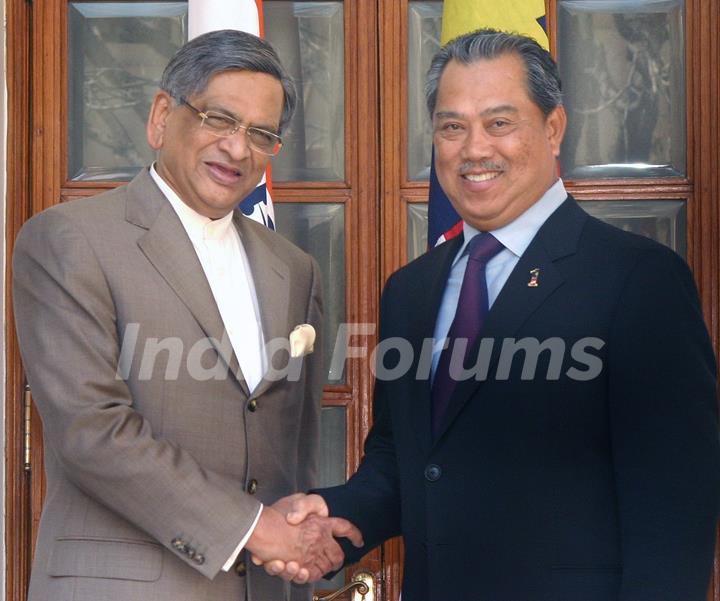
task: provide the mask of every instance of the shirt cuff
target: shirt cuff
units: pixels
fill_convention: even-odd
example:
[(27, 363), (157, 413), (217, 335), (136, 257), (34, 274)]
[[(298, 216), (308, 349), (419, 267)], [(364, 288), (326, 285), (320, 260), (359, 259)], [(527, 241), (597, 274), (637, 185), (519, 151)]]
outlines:
[(227, 562), (223, 565), (222, 570), (227, 572), (231, 569), (239, 554), (247, 543), (249, 539), (252, 535), (257, 525), (263, 509), (262, 503), (251, 526), (230, 557)]

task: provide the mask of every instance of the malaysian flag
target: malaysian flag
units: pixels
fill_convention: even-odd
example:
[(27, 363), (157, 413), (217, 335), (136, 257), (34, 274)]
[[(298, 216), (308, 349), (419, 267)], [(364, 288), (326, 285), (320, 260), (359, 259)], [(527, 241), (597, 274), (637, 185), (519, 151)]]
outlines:
[[(189, 40), (206, 32), (226, 29), (233, 29), (248, 32), (260, 37), (264, 37), (262, 0), (189, 0), (188, 11), (188, 18)], [(273, 230), (275, 229), (275, 219), (271, 193), (271, 167), (269, 163), (264, 177), (255, 190), (242, 201), (239, 206), (243, 214)]]
[[(444, 0), (441, 42), (442, 46), (457, 36), (481, 28), (491, 28), (523, 34), (535, 39), (547, 50), (549, 46), (545, 25), (545, 0), (505, 0), (501, 2), (494, 0)], [(462, 220), (452, 206), (435, 175), (434, 152), (431, 167), (428, 212), (428, 246), (432, 247), (452, 238), (462, 232)]]

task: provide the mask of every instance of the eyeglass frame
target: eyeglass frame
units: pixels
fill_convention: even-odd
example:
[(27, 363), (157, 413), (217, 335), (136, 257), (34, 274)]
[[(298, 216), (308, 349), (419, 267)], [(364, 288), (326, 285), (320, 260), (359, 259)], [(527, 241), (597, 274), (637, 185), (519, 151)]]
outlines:
[[(229, 115), (218, 113), (216, 115), (235, 123), (235, 124), (228, 134), (221, 134), (214, 131), (209, 127), (204, 130), (217, 137), (224, 138), (230, 137), (242, 129), (247, 134), (251, 130), (255, 130), (271, 137), (277, 139), (278, 148), (277, 152), (268, 152), (261, 149), (254, 145), (252, 139), (248, 137), (248, 144), (255, 150), (260, 153), (270, 157), (277, 156), (281, 150), (283, 145), (282, 138), (276, 133), (254, 126), (243, 125), (236, 119)], [(188, 102), (185, 97), (179, 97), (178, 100), (180, 104), (187, 107), (200, 117), (201, 121), (200, 127), (203, 128), (206, 120), (211, 116), (206, 112), (200, 110)]]

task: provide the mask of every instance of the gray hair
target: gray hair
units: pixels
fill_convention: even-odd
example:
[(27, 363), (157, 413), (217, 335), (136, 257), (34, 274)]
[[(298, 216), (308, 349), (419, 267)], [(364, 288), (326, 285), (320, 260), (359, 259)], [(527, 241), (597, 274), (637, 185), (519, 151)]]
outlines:
[(164, 70), (159, 87), (177, 100), (190, 97), (205, 90), (211, 77), (220, 72), (232, 70), (242, 70), (269, 74), (281, 83), (284, 94), (283, 108), (279, 128), (281, 133), (292, 118), (297, 100), (295, 88), (292, 80), (283, 67), (275, 51), (269, 43), (249, 33), (229, 29), (206, 33), (188, 42), (177, 51)]
[(439, 82), (443, 72), (448, 63), (453, 60), (465, 65), (482, 60), (494, 59), (507, 54), (515, 54), (523, 60), (526, 69), (528, 93), (530, 97), (546, 116), (554, 109), (562, 104), (562, 88), (557, 66), (551, 55), (532, 38), (526, 36), (486, 28), (477, 30), (457, 37), (449, 42), (435, 54), (427, 74), (425, 88), (425, 95), (427, 107), (432, 118), (436, 105)]

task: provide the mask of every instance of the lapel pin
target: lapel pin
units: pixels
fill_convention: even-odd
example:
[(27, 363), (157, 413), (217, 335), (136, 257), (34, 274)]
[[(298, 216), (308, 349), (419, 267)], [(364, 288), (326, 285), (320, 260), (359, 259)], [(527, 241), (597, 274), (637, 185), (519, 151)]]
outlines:
[(540, 270), (539, 268), (535, 268), (530, 271), (530, 275), (531, 277), (527, 285), (529, 287), (538, 287), (539, 285), (539, 280)]

